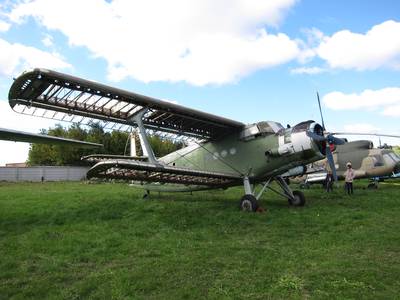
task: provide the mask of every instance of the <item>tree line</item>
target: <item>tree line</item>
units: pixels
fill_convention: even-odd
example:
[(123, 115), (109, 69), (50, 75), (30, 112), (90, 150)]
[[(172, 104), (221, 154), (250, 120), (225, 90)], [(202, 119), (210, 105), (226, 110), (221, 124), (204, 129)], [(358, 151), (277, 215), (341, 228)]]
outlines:
[[(97, 149), (85, 149), (72, 146), (43, 144), (31, 144), (28, 156), (27, 164), (31, 166), (40, 165), (62, 166), (65, 165), (82, 165), (86, 164), (80, 157), (93, 154), (129, 155), (130, 151), (129, 132), (112, 131), (110, 132), (104, 130), (100, 123), (94, 123), (87, 127), (83, 128), (78, 124), (72, 124), (70, 127), (66, 128), (59, 124), (52, 128), (47, 129), (42, 129), (39, 133), (60, 137), (102, 144), (105, 146)], [(156, 157), (161, 157), (171, 152), (175, 151), (184, 146), (182, 142), (175, 141), (170, 139), (165, 139), (156, 134), (149, 135), (149, 141), (152, 147)], [(138, 155), (141, 155), (141, 149), (139, 149)]]

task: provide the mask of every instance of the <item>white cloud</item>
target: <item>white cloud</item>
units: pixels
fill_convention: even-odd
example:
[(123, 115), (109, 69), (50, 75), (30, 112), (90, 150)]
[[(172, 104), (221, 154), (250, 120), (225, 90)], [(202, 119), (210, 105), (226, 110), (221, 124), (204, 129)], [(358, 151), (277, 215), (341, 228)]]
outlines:
[(337, 91), (326, 94), (322, 100), (327, 107), (334, 110), (357, 110), (361, 109), (368, 110), (381, 110), (382, 114), (390, 116), (400, 116), (400, 88), (394, 87), (389, 87), (378, 90), (365, 90), (357, 95), (357, 93), (345, 94)]
[(51, 35), (47, 34), (46, 33), (42, 40), (42, 43), (47, 47), (52, 47), (53, 45), (53, 39)]
[(316, 54), (321, 58), (327, 62), (330, 67), (334, 68), (364, 70), (374, 70), (381, 67), (399, 69), (400, 65), (400, 23), (390, 20), (372, 27), (366, 34), (354, 33), (348, 30), (343, 30), (336, 33), (329, 37), (324, 37), (322, 42), (316, 50)]
[(140, 1), (116, 0), (109, 2), (98, 0), (78, 1), (35, 0), (17, 5), (8, 16), (15, 22), (20, 22), (31, 15), (48, 29), (60, 31), (67, 36), (70, 44), (74, 46), (85, 46), (96, 56), (107, 60), (110, 79), (117, 80), (130, 77), (146, 82), (155, 81), (186, 81), (192, 84), (201, 85), (212, 83), (221, 84), (231, 82), (257, 70), (285, 63), (297, 57), (300, 52), (297, 42), (282, 33), (270, 34), (265, 30), (264, 26), (276, 26), (281, 22), (287, 11), (295, 4), (296, 0), (271, 0), (267, 1), (247, 0), (205, 0), (201, 1), (189, 0), (184, 1), (178, 0), (162, 1), (158, 0)]
[(310, 62), (317, 54), (317, 49), (324, 37), (324, 36), (323, 32), (316, 28), (312, 28), (310, 29), (303, 29), (301, 30), (304, 35), (305, 35), (306, 39), (304, 40), (298, 39), (297, 41), (301, 50), (298, 57), (298, 61), (302, 64), (304, 64)]
[(400, 103), (396, 105), (392, 105), (385, 107), (385, 108), (382, 113), (383, 115), (390, 116), (395, 116), (400, 117)]
[(20, 72), (25, 69), (36, 67), (59, 69), (71, 68), (71, 65), (64, 61), (63, 59), (59, 54), (46, 52), (33, 47), (27, 46), (17, 43), (12, 44), (3, 39), (0, 38), (0, 75), (10, 76)]
[[(40, 129), (47, 129), (55, 125), (57, 123), (55, 121), (41, 118), (24, 115), (14, 112), (9, 105), (7, 101), (0, 100), (0, 128), (6, 128), (16, 130), (25, 131), (33, 133), (39, 133)], [(23, 162), (27, 160), (29, 148), (29, 144), (25, 143), (8, 141), (0, 141), (0, 165), (5, 165), (5, 163), (14, 162)]]
[(11, 25), (8, 23), (4, 21), (0, 20), (0, 32), (5, 32), (9, 30), (7, 29), (9, 29)]
[(298, 67), (300, 68), (295, 68), (290, 70), (291, 73), (294, 74), (301, 74), (314, 75), (323, 73), (327, 71), (327, 69), (319, 67)]

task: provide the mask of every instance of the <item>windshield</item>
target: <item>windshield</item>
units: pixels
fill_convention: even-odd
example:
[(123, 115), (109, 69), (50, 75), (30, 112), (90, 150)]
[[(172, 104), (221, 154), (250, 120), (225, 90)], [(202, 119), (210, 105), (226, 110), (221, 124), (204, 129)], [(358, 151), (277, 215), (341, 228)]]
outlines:
[(260, 133), (268, 134), (269, 133), (278, 133), (283, 130), (284, 130), (284, 128), (280, 123), (272, 121), (265, 121), (257, 123)]

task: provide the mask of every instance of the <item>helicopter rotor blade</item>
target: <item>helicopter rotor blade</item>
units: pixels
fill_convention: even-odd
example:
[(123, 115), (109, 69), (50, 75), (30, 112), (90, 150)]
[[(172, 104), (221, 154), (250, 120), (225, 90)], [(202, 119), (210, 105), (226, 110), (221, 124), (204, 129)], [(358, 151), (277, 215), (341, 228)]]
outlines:
[(363, 133), (345, 132), (335, 132), (330, 134), (335, 135), (357, 135), (370, 136), (374, 136), (387, 137), (400, 138), (400, 135), (381, 134), (375, 133)]

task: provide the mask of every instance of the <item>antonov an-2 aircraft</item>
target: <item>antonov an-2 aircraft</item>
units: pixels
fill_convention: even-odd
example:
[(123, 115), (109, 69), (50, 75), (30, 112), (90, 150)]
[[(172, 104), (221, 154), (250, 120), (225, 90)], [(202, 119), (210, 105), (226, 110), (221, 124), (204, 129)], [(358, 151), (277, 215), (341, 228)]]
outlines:
[[(95, 120), (102, 121), (106, 130), (129, 130), (136, 126), (148, 157), (146, 161), (135, 159), (99, 156), (99, 161), (88, 171), (87, 178), (119, 179), (137, 182), (146, 190), (189, 191), (224, 188), (241, 185), (244, 187), (244, 196), (240, 199), (241, 210), (256, 211), (258, 207), (258, 200), (267, 188), (288, 199), (289, 204), (295, 206), (304, 206), (305, 200), (302, 191), (292, 191), (285, 181), (283, 176), (294, 176), (304, 172), (303, 166), (326, 157), (333, 164), (329, 144), (341, 144), (343, 141), (326, 132), (324, 127), (311, 120), (302, 122), (290, 128), (284, 128), (280, 123), (272, 121), (264, 121), (252, 124), (243, 123), (160, 100), (46, 69), (36, 69), (25, 72), (15, 79), (9, 91), (9, 104), (13, 110), (20, 113), (82, 124), (89, 124)], [(171, 134), (175, 136), (191, 138), (192, 142), (189, 146), (159, 158), (155, 157), (147, 138), (148, 130), (153, 132)], [(283, 191), (271, 188), (270, 184), (274, 179)], [(256, 191), (257, 184), (261, 186), (260, 190)]]

